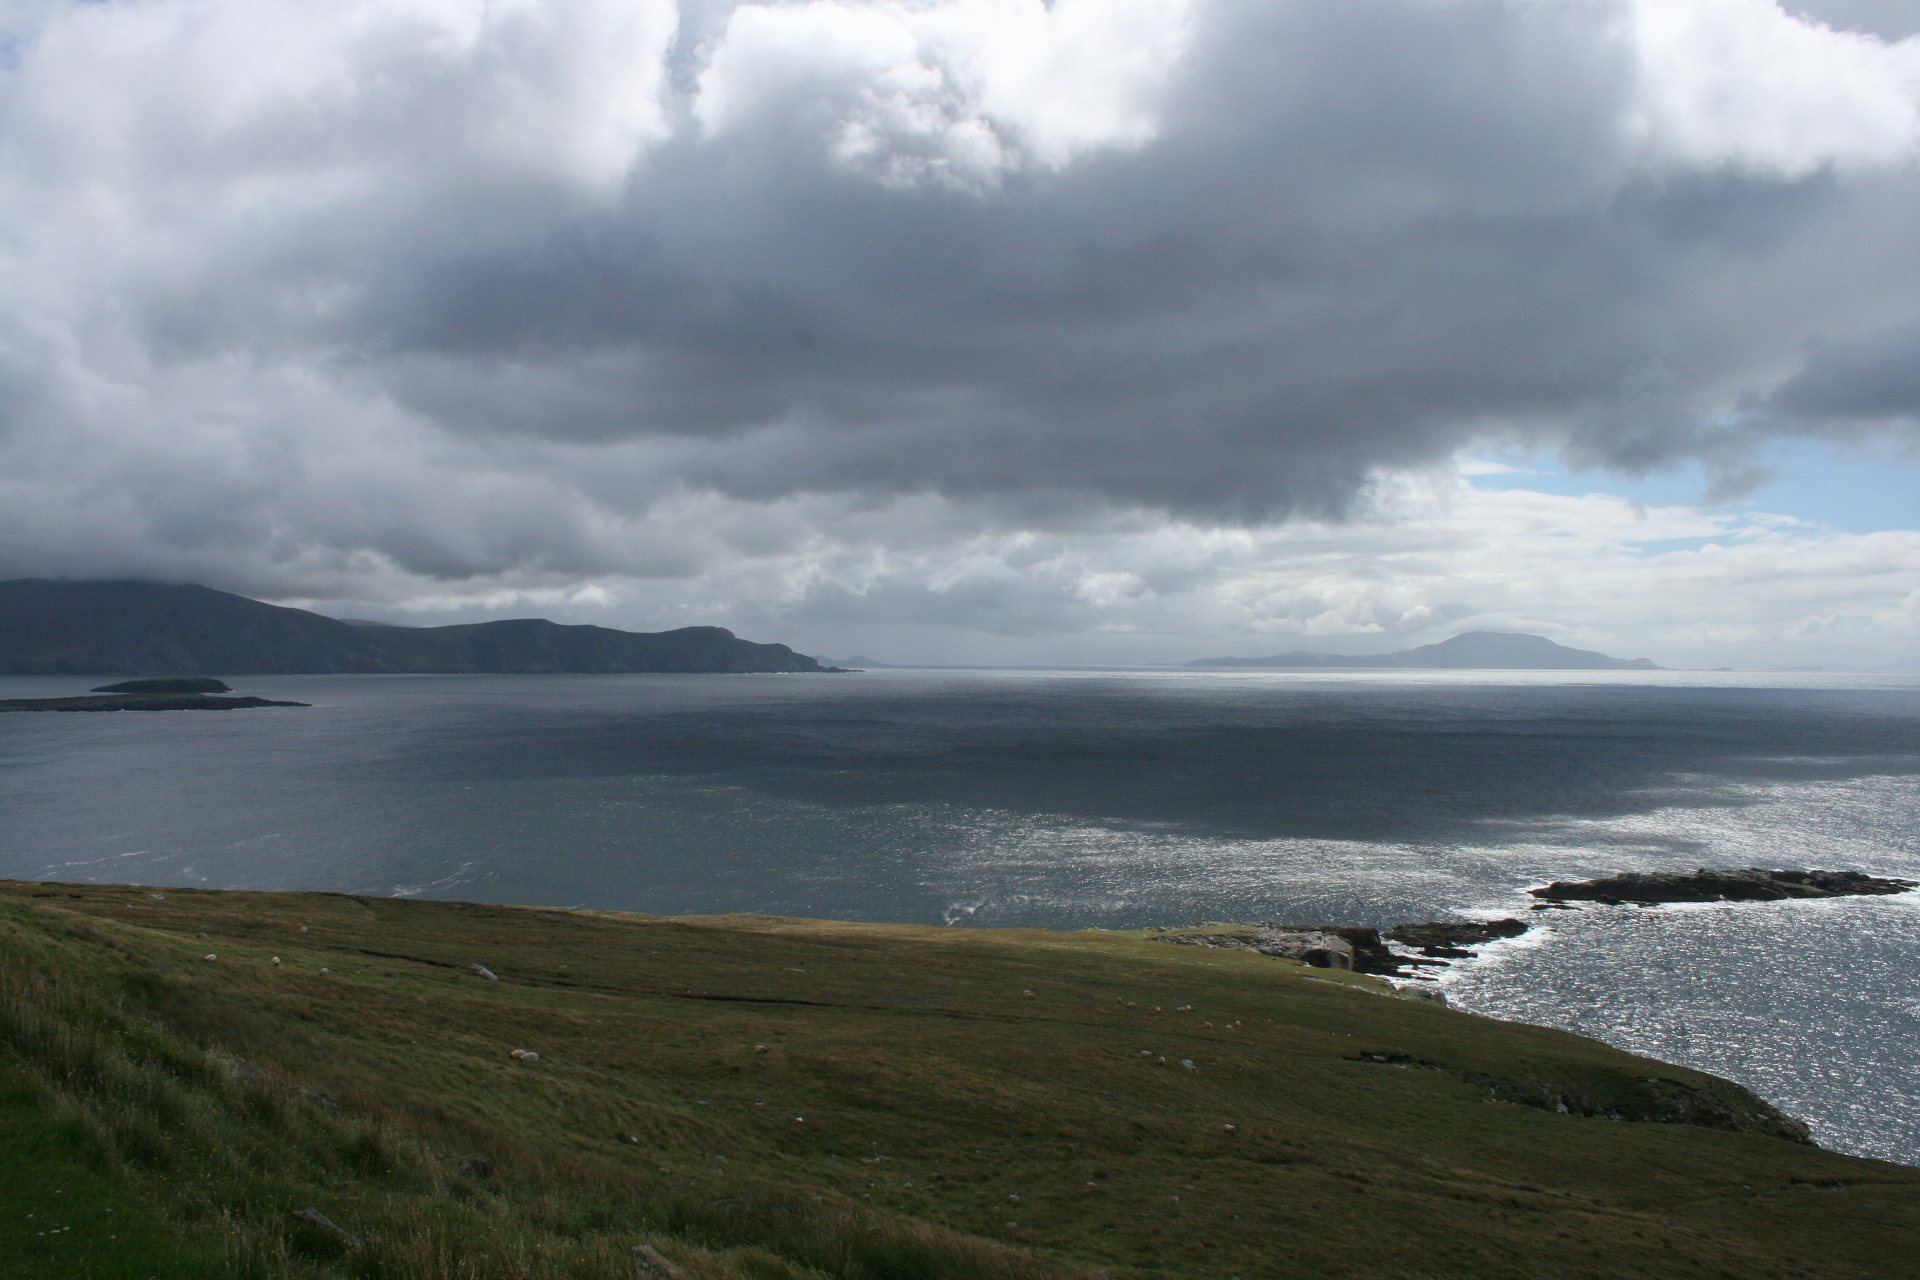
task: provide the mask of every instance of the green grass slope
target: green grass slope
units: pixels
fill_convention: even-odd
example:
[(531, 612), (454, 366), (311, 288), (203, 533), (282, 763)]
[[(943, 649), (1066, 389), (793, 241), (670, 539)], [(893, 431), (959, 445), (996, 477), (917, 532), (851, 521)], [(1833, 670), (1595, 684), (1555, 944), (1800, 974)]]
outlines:
[(1380, 983), (1244, 953), (1171, 946), (1131, 935), (969, 931), (752, 919), (685, 920), (342, 897), (0, 883), (0, 1272), (22, 1276), (690, 1277), (1109, 1277), (1888, 1276), (1909, 1265), (1920, 1222), (1920, 1170), (1843, 1157), (1781, 1136), (1792, 1128), (1736, 1086), (1544, 1029), (1494, 1022), (1388, 994)]

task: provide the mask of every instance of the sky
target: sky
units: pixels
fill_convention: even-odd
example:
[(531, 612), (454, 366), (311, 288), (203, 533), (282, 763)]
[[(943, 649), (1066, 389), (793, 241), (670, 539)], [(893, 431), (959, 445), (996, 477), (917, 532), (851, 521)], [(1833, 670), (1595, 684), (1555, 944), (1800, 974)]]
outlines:
[(1153, 663), (1300, 649), (1382, 653), (1473, 629), (1516, 630), (1674, 666), (1916, 667), (1920, 657), (1920, 11), (1911, 0), (815, 0), (755, 5), (705, 0), (0, 0), (0, 575), (186, 580), (343, 616), (430, 623), (528, 615), (645, 630), (709, 623), (818, 654), (914, 663)]

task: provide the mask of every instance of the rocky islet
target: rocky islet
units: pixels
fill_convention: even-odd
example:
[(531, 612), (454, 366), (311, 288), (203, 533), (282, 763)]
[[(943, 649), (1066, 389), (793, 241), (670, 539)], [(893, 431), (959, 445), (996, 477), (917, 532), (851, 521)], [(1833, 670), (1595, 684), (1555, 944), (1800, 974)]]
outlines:
[(1588, 901), (1605, 905), (1649, 905), (1727, 901), (1764, 901), (1895, 894), (1916, 888), (1914, 881), (1878, 877), (1855, 871), (1813, 870), (1771, 870), (1760, 868), (1700, 868), (1690, 872), (1638, 871), (1585, 881), (1558, 881), (1528, 891), (1548, 905)]

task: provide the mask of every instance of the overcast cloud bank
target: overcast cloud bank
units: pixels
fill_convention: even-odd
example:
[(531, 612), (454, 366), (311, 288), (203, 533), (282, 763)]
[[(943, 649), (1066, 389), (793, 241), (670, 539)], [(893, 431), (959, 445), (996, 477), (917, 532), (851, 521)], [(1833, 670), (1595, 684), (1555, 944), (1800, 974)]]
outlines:
[(931, 4), (214, 0), (13, 1), (0, 27), (0, 574), (158, 575), (347, 612), (446, 618), (530, 612), (644, 628), (706, 621), (805, 647), (946, 660), (1167, 660), (1323, 638), (1388, 650), (1472, 626), (1506, 626), (1666, 662), (1911, 661), (1920, 638), (1920, 532), (1846, 533), (1779, 517), (1475, 488), (1470, 459), (1543, 449), (1624, 474), (1699, 463), (1717, 501), (1750, 489), (1775, 441), (1869, 444), (1907, 468), (1920, 452), (1920, 26), (1905, 4), (1744, 0), (1298, 0), (960, 0)]

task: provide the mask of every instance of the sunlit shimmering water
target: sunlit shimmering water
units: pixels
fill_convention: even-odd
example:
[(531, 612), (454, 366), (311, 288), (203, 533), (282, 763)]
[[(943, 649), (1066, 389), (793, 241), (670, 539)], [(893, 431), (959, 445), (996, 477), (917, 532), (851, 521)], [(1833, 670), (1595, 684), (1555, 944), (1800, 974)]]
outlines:
[(1546, 933), (1495, 951), (1442, 982), (1451, 999), (1469, 1009), (1567, 1028), (1622, 1047), (1740, 1080), (1790, 1113), (1808, 1120), (1822, 1144), (1904, 1163), (1920, 1163), (1920, 1079), (1914, 1054), (1920, 1046), (1920, 988), (1916, 987), (1915, 957), (1920, 955), (1920, 894), (1893, 898), (1829, 900), (1817, 903), (1600, 909), (1555, 915)]
[[(1833, 866), (1920, 878), (1920, 678), (1649, 673), (1318, 673), (1136, 672), (888, 672), (836, 677), (285, 677), (248, 680), (246, 691), (316, 703), (308, 711), (0, 716), (0, 876), (330, 890), (687, 913), (749, 911), (974, 925), (1133, 926), (1214, 918), (1375, 923), (1524, 911), (1527, 884), (1634, 868), (1708, 865)], [(1920, 1100), (1909, 1082), (1920, 1053), (1920, 896), (1810, 904), (1540, 913), (1547, 927), (1447, 976), (1449, 995), (1464, 1007), (1559, 1025), (1741, 1080), (1810, 1122), (1828, 1145), (1920, 1164)], [(74, 692), (94, 681), (0, 679), (0, 698)]]

